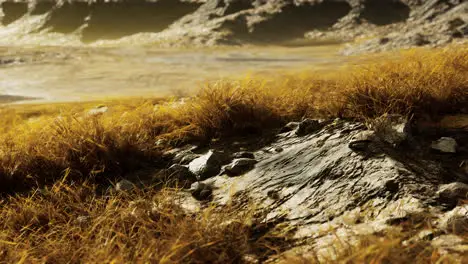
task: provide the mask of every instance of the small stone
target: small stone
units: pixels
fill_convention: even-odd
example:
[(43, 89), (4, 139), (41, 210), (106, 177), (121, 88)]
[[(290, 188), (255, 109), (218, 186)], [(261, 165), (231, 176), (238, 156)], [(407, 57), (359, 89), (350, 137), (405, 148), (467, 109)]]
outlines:
[(200, 157), (200, 156), (201, 155), (192, 153), (188, 153), (183, 157), (182, 158), (179, 163), (183, 165), (187, 165), (188, 164), (194, 160)]
[[(172, 162), (177, 163), (185, 165), (189, 163), (194, 159), (198, 158), (201, 155), (195, 154), (190, 150), (186, 149), (182, 150), (180, 150), (176, 153), (175, 153)], [(190, 158), (193, 158), (191, 161)], [(187, 163), (182, 163), (185, 162)]]
[(173, 164), (167, 171), (168, 174), (170, 178), (179, 181), (183, 183), (188, 182), (192, 182), (196, 181), (196, 178), (194, 174), (185, 166), (177, 164)]
[(278, 146), (279, 147), (276, 147), (274, 148), (275, 152), (279, 153), (284, 151), (284, 149), (283, 148)]
[(464, 36), (468, 35), (468, 23), (464, 25), (459, 27), (458, 30), (458, 32)]
[(431, 148), (435, 150), (437, 150), (444, 153), (456, 153), (457, 147), (457, 143), (455, 139), (448, 137), (443, 137), (438, 140), (433, 142), (432, 143)]
[(456, 204), (459, 200), (467, 199), (468, 197), (468, 184), (466, 184), (459, 182), (453, 182), (455, 183), (445, 184), (440, 186), (438, 192), (437, 190), (437, 195), (439, 199), (444, 200), (442, 201), (452, 203)]
[(78, 216), (75, 220), (75, 222), (79, 225), (84, 225), (90, 222), (91, 218), (90, 216)]
[(211, 150), (209, 152), (192, 161), (188, 166), (189, 170), (196, 176), (198, 180), (203, 180), (215, 176), (219, 174), (221, 170), (221, 165), (226, 162), (227, 158), (225, 153)]
[(374, 131), (367, 130), (359, 133), (353, 137), (351, 141), (348, 145), (349, 148), (355, 151), (363, 151), (367, 150), (370, 144), (375, 140), (376, 136)]
[(280, 195), (277, 191), (273, 190), (269, 190), (267, 193), (267, 196), (271, 199), (275, 200), (279, 200), (280, 199)]
[(297, 129), (296, 131), (296, 135), (299, 136), (304, 136), (312, 133), (322, 128), (322, 127), (319, 121), (317, 120), (309, 119), (305, 119), (299, 124)]
[(211, 198), (212, 194), (212, 190), (210, 189), (205, 189), (200, 192), (198, 200), (209, 200)]
[(202, 182), (196, 182), (191, 185), (190, 190), (193, 193), (194, 192), (203, 190), (205, 188), (206, 184)]
[(467, 174), (468, 176), (468, 160), (465, 160), (461, 162), (460, 167), (463, 173)]
[(455, 29), (466, 24), (466, 22), (462, 19), (459, 17), (455, 17), (457, 18), (451, 19), (452, 20), (448, 21), (448, 25), (450, 30), (454, 30)]
[(379, 43), (380, 45), (384, 45), (390, 42), (390, 38), (386, 37), (383, 37), (379, 39)]
[(236, 159), (229, 165), (225, 166), (225, 171), (228, 175), (233, 176), (237, 176), (245, 173), (249, 171), (254, 168), (257, 162), (255, 159), (241, 158), (240, 159)]
[(99, 106), (88, 111), (88, 116), (96, 116), (101, 115), (107, 112), (108, 112), (109, 108), (106, 106), (100, 105), (102, 106)]
[(131, 182), (127, 180), (120, 180), (116, 185), (116, 191), (123, 192), (127, 192), (131, 191), (135, 189), (135, 185)]
[(256, 256), (252, 254), (247, 254), (242, 256), (242, 263), (251, 264), (255, 264), (260, 263), (260, 261), (257, 256)]
[(196, 182), (191, 185), (190, 191), (193, 197), (199, 201), (208, 200), (212, 197), (212, 189), (209, 185), (202, 182)]
[(426, 36), (422, 34), (418, 33), (415, 34), (411, 34), (413, 35), (408, 36), (408, 43), (411, 45), (419, 46), (423, 46), (431, 43), (428, 41)]
[(443, 235), (433, 239), (431, 245), (436, 248), (450, 248), (455, 247), (459, 245), (464, 244), (464, 240), (460, 237), (456, 235), (450, 234), (446, 235)]
[(251, 152), (242, 151), (240, 152), (235, 153), (231, 156), (235, 159), (244, 158), (254, 159), (255, 157), (253, 153)]
[(468, 232), (468, 205), (463, 205), (465, 206), (459, 206), (455, 208), (451, 211), (445, 214), (442, 218), (440, 224), (440, 228), (446, 231), (446, 232), (460, 235)]
[(372, 125), (377, 137), (383, 141), (395, 147), (399, 145), (407, 139), (409, 135), (410, 126), (408, 121), (405, 117), (397, 115), (385, 115), (379, 118), (374, 121)]
[(173, 160), (177, 154), (182, 150), (178, 148), (173, 148), (175, 149), (171, 149), (166, 151), (161, 155), (166, 159), (171, 160)]
[(289, 132), (297, 129), (298, 128), (300, 123), (298, 122), (291, 122), (287, 124), (280, 130), (280, 134)]
[(398, 181), (394, 179), (392, 179), (385, 182), (385, 189), (392, 194), (393, 194), (397, 193), (400, 187)]
[(160, 147), (162, 147), (166, 145), (167, 143), (167, 141), (163, 139), (159, 139), (155, 142), (155, 146)]
[(360, 132), (354, 136), (353, 135), (352, 141), (374, 141), (376, 138), (375, 132), (370, 130), (365, 130)]

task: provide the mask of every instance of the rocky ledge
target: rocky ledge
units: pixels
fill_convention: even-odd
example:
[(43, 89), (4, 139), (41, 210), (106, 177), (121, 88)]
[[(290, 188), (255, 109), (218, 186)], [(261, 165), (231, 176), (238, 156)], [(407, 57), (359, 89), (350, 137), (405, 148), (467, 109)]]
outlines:
[[(223, 207), (234, 203), (240, 205), (237, 210), (251, 210), (252, 203), (258, 211), (267, 212), (267, 220), (284, 222), (293, 227), (296, 239), (313, 241), (310, 245), (325, 258), (329, 258), (337, 238), (352, 241), (356, 237), (396, 230), (409, 229), (414, 231), (414, 236), (408, 238), (404, 243), (425, 239), (434, 247), (461, 256), (468, 253), (468, 242), (463, 235), (468, 233), (468, 147), (468, 134), (462, 130), (419, 123), (396, 116), (386, 116), (370, 127), (358, 122), (342, 120), (305, 120), (288, 124), (275, 135), (273, 140), (267, 140), (261, 144), (253, 144), (249, 141), (231, 141), (227, 144), (214, 143), (211, 148), (196, 146), (188, 146), (167, 152), (166, 156), (171, 159), (171, 167), (163, 172), (186, 188), (181, 193), (183, 207), (193, 214), (205, 206), (213, 205)], [(126, 186), (133, 188), (127, 181), (119, 185)]]

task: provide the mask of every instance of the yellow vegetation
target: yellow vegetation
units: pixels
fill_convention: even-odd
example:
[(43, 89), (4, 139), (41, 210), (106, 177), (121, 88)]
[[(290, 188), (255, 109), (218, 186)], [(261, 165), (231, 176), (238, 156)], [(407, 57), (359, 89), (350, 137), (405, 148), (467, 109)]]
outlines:
[[(410, 115), (414, 118), (437, 118), (446, 114), (466, 113), (468, 100), (468, 46), (454, 46), (441, 50), (412, 50), (400, 54), (374, 56), (364, 65), (349, 66), (328, 74), (283, 75), (273, 79), (250, 78), (243, 80), (224, 80), (207, 84), (197, 95), (182, 102), (177, 99), (145, 99), (104, 102), (110, 108), (106, 114), (90, 115), (87, 111), (97, 104), (12, 105), (0, 108), (0, 190), (3, 194), (31, 190), (45, 186), (54, 186), (42, 191), (3, 199), (0, 221), (3, 226), (0, 232), (0, 259), (7, 261), (76, 262), (80, 259), (94, 263), (154, 260), (163, 262), (188, 261), (199, 263), (209, 261), (226, 263), (238, 261), (241, 255), (260, 249), (272, 253), (249, 238), (247, 230), (221, 225), (230, 212), (208, 212), (200, 219), (178, 213), (173, 204), (162, 207), (161, 212), (138, 217), (123, 213), (128, 209), (130, 197), (122, 196), (107, 198), (95, 194), (94, 188), (84, 186), (106, 183), (141, 168), (161, 168), (166, 165), (160, 154), (166, 149), (184, 143), (238, 135), (258, 135), (266, 131), (279, 128), (288, 121), (309, 117), (365, 119), (374, 118), (386, 113)], [(157, 202), (166, 194), (143, 192), (131, 197)], [(92, 222), (83, 227), (73, 222), (80, 215), (91, 215)], [(379, 254), (362, 259), (355, 260), (382, 260)], [(240, 216), (237, 221), (244, 222), (252, 218)]]

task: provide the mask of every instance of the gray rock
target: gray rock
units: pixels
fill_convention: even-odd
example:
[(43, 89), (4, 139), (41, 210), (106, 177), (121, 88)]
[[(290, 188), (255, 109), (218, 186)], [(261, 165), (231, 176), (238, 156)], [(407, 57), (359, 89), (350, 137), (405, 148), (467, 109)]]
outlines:
[(278, 153), (285, 151), (284, 150), (282, 147), (278, 146), (274, 148), (274, 151)]
[(298, 122), (291, 122), (287, 124), (280, 130), (280, 133), (285, 133), (296, 130), (298, 128), (300, 123)]
[(75, 220), (75, 222), (79, 225), (84, 225), (88, 224), (91, 220), (91, 217), (90, 216), (86, 216), (82, 215), (83, 216), (78, 216)]
[(440, 228), (444, 230), (449, 233), (459, 234), (463, 234), (468, 232), (468, 205), (462, 205), (464, 206), (459, 206), (447, 213), (443, 216), (440, 222)]
[(240, 152), (235, 153), (231, 156), (235, 159), (243, 158), (254, 159), (255, 157), (254, 153), (250, 152), (242, 151)]
[(322, 128), (322, 127), (321, 123), (317, 120), (311, 119), (306, 119), (299, 123), (299, 124), (296, 131), (296, 135), (299, 136), (304, 136), (312, 133)]
[(455, 183), (445, 184), (440, 186), (438, 192), (437, 190), (437, 194), (438, 198), (446, 202), (455, 203), (459, 200), (466, 199), (468, 198), (468, 184), (466, 184), (459, 182), (453, 182)]
[(410, 126), (409, 122), (405, 117), (397, 115), (386, 115), (377, 119), (373, 122), (372, 127), (375, 131), (378, 138), (387, 143), (395, 147), (399, 145), (407, 139), (409, 135)]
[(173, 164), (167, 171), (169, 177), (182, 183), (187, 182), (191, 182), (189, 183), (196, 181), (196, 177), (195, 176), (188, 168), (188, 167), (178, 164)]
[(196, 176), (198, 180), (204, 180), (211, 177), (218, 175), (220, 173), (222, 164), (226, 162), (227, 156), (225, 153), (211, 150), (209, 152), (192, 161), (188, 166), (189, 170)]
[[(427, 161), (421, 162), (416, 154), (404, 152), (384, 144), (381, 153), (378, 157), (364, 158), (349, 148), (349, 141), (358, 140), (372, 143), (375, 137), (375, 132), (364, 129), (363, 123), (338, 122), (334, 124), (330, 124), (307, 137), (278, 138), (274, 145), (287, 146), (287, 151), (279, 155), (275, 153), (261, 153), (262, 159), (256, 164), (254, 169), (236, 178), (218, 177), (212, 179), (216, 188), (213, 194), (213, 201), (224, 201), (237, 194), (246, 195), (269, 210), (269, 215), (283, 215), (288, 212), (286, 218), (316, 223), (326, 223), (353, 208), (372, 208), (378, 213), (380, 209), (388, 207), (388, 203), (401, 204), (400, 197), (404, 197), (412, 203), (404, 201), (405, 207), (414, 206), (415, 208), (421, 204), (411, 195), (426, 195), (429, 200), (434, 194), (424, 190), (433, 190), (434, 182), (441, 181), (440, 173), (443, 169), (439, 163)], [(405, 159), (405, 155), (411, 155), (413, 160)]]
[(230, 164), (225, 167), (225, 171), (228, 175), (233, 176), (237, 176), (245, 173), (251, 170), (256, 166), (254, 165), (258, 162), (254, 159), (244, 158), (239, 158), (241, 159), (236, 159)]
[(193, 193), (193, 192), (200, 191), (204, 189), (206, 185), (205, 183), (197, 181), (198, 182), (193, 183), (190, 188), (189, 190)]
[(432, 143), (431, 148), (435, 150), (437, 150), (444, 153), (456, 153), (457, 149), (457, 143), (455, 139), (448, 137), (443, 137), (438, 140), (433, 142)]
[(185, 165), (189, 163), (200, 156), (200, 155), (194, 153), (189, 149), (184, 149), (182, 150), (177, 151), (179, 152), (174, 153), (173, 162)]
[(407, 37), (407, 41), (406, 45), (411, 46), (423, 46), (429, 44), (431, 43), (425, 35), (418, 33), (414, 34), (409, 34)]
[(186, 155), (181, 158), (179, 163), (183, 165), (187, 165), (188, 164), (194, 160), (200, 157), (202, 155), (191, 153), (187, 153)]
[(167, 143), (168, 142), (164, 139), (158, 139), (157, 141), (156, 139), (155, 146), (160, 147), (164, 147)]
[(368, 130), (357, 133), (353, 138), (352, 138), (348, 145), (349, 148), (355, 151), (364, 151), (368, 150), (369, 146), (376, 140), (376, 136), (374, 131)]
[[(463, 238), (453, 234), (449, 234), (447, 235), (443, 235), (436, 238), (431, 242), (431, 245), (436, 248), (449, 249), (454, 249), (461, 245), (465, 243)], [(466, 250), (468, 251), (468, 247)]]
[(246, 254), (248, 255), (243, 255), (242, 258), (242, 263), (249, 264), (255, 264), (260, 263), (260, 261), (259, 259), (256, 255), (252, 254)]
[(136, 186), (131, 182), (125, 179), (120, 181), (116, 184), (116, 191), (123, 192), (128, 192), (134, 190)]
[(208, 184), (201, 182), (196, 182), (191, 185), (190, 191), (193, 197), (198, 200), (201, 201), (207, 200), (211, 199), (212, 195), (212, 187)]

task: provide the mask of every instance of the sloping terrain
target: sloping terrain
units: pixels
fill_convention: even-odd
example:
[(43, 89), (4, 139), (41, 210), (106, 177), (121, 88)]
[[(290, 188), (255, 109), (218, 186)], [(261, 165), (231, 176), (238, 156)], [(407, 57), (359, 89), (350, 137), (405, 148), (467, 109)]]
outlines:
[(467, 150), (468, 53), (465, 45), (454, 45), (443, 49), (419, 49), (394, 55), (376, 55), (364, 65), (350, 65), (327, 74), (281, 75), (272, 80), (249, 78), (208, 83), (194, 97), (163, 99), (123, 99), (119, 101), (3, 106), (1, 110), (0, 159), (0, 238), (1, 260), (7, 262), (97, 262), (258, 263), (272, 261), (288, 263), (433, 263), (466, 263), (468, 224), (467, 204), (468, 190)]

